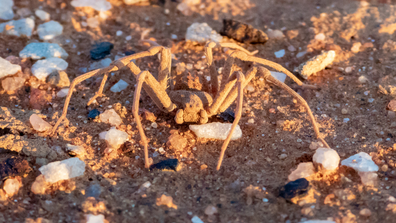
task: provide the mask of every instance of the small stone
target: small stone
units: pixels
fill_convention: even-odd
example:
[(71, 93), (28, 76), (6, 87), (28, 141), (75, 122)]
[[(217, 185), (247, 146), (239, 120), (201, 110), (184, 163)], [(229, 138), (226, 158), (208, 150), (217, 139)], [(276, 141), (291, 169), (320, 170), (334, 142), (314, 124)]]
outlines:
[(175, 40), (179, 37), (177, 35), (173, 34), (171, 34), (171, 39)]
[(347, 123), (351, 120), (348, 118), (344, 118), (343, 121), (343, 123)]
[(210, 205), (206, 207), (204, 213), (209, 216), (213, 215), (217, 213), (218, 213), (217, 208), (215, 206), (211, 205)]
[(52, 86), (62, 88), (71, 86), (70, 85), (70, 81), (66, 72), (57, 70), (56, 70), (49, 74), (49, 75), (47, 78), (47, 83), (51, 84)]
[(340, 161), (340, 158), (338, 154), (335, 150), (328, 148), (318, 148), (313, 156), (313, 162), (321, 166), (324, 170), (331, 171), (337, 169)]
[(287, 49), (292, 52), (296, 51), (296, 49), (293, 45), (289, 45)]
[(303, 195), (307, 193), (309, 189), (309, 180), (308, 182), (305, 178), (301, 178), (294, 181), (291, 181), (281, 188), (280, 187), (279, 195), (287, 200), (291, 200), (293, 198), (297, 196)]
[(35, 15), (43, 21), (51, 20), (50, 19), (50, 14), (40, 9), (38, 9), (35, 11)]
[(392, 196), (389, 196), (388, 199), (389, 202), (396, 203), (396, 198)]
[(316, 35), (315, 38), (315, 39), (320, 41), (324, 41), (326, 37), (323, 33), (320, 33)]
[(121, 118), (116, 112), (114, 109), (108, 109), (103, 113), (99, 115), (99, 117), (102, 122), (107, 123), (113, 126), (118, 126), (122, 123), (122, 119)]
[(373, 162), (371, 156), (368, 154), (364, 152), (361, 152), (348, 158), (342, 161), (341, 164), (342, 165), (350, 167), (354, 169), (358, 172), (371, 172), (378, 171), (379, 169), (377, 165)]
[(150, 166), (150, 170), (158, 169), (161, 170), (170, 170), (177, 171), (177, 167), (179, 163), (178, 159), (166, 159), (168, 160), (164, 160)]
[(34, 20), (30, 18), (25, 18), (27, 19), (13, 20), (5, 23), (1, 23), (0, 26), (0, 33), (4, 33), (8, 35), (18, 36), (18, 37), (22, 36), (26, 36), (29, 38), (31, 37), (35, 24)]
[(158, 152), (162, 154), (166, 152), (165, 151), (163, 147), (161, 147), (157, 150), (160, 151)]
[(177, 205), (173, 204), (173, 198), (171, 196), (167, 196), (163, 194), (160, 198), (157, 198), (156, 205), (159, 206), (164, 205), (168, 207), (169, 208), (177, 209), (178, 208)]
[(35, 161), (36, 165), (38, 165), (40, 167), (48, 164), (48, 160), (45, 158), (41, 158), (37, 157), (36, 159), (36, 163)]
[(106, 56), (110, 54), (110, 52), (113, 48), (114, 46), (112, 43), (108, 42), (102, 42), (100, 43), (95, 45), (91, 51), (90, 50), (91, 59), (96, 60), (102, 59)]
[(198, 216), (194, 216), (191, 220), (192, 223), (204, 223)]
[(200, 166), (200, 170), (204, 170), (208, 168), (209, 167), (205, 164), (203, 164)]
[(41, 40), (50, 40), (57, 36), (61, 35), (63, 31), (63, 27), (59, 22), (55, 21), (49, 21), (38, 26), (37, 28), (37, 32)]
[(57, 182), (61, 180), (65, 180), (80, 176), (84, 174), (85, 170), (85, 163), (78, 158), (70, 158), (65, 160), (53, 162), (39, 168), (39, 171), (44, 175), (45, 179), (46, 182), (53, 183)]
[(38, 60), (44, 58), (59, 57), (57, 58), (67, 59), (68, 55), (66, 51), (57, 44), (55, 43), (43, 43), (39, 42), (41, 43), (31, 43), (26, 46), (25, 47), (19, 54), (19, 57), (23, 59), (24, 58), (30, 58), (34, 60)]
[(22, 188), (23, 184), (22, 183), (22, 179), (20, 176), (16, 176), (16, 177), (9, 178), (4, 182), (3, 189), (8, 196), (9, 197), (11, 197), (17, 194), (20, 188)]
[(90, 7), (98, 11), (103, 11), (103, 12), (111, 9), (112, 7), (111, 3), (106, 1), (107, 0), (73, 0), (70, 4), (74, 7)]
[(281, 154), (278, 158), (281, 160), (286, 159), (287, 158), (287, 154), (283, 154), (285, 153)]
[(309, 147), (311, 150), (317, 150), (317, 149), (322, 147), (324, 146), (322, 142), (318, 141), (315, 141), (311, 142), (311, 143)]
[(284, 36), (283, 32), (280, 30), (276, 30), (268, 29), (266, 33), (269, 39), (282, 39)]
[(90, 17), (92, 18), (88, 18), (87, 21), (87, 25), (91, 28), (95, 28), (99, 27), (100, 23), (98, 19), (95, 17)]
[(93, 119), (94, 119), (98, 116), (100, 115), (100, 111), (96, 109), (94, 109), (90, 111), (88, 115), (88, 118)]
[(13, 75), (20, 71), (21, 71), (21, 67), (22, 66), (13, 64), (6, 60), (0, 57), (0, 79), (1, 79), (8, 76)]
[(341, 110), (341, 113), (345, 115), (346, 114), (348, 114), (348, 110), (344, 108)]
[(358, 79), (359, 82), (363, 84), (364, 83), (366, 83), (370, 80), (366, 79), (368, 78), (366, 77), (362, 75), (362, 77), (361, 75)]
[(86, 197), (93, 197), (97, 199), (98, 199), (100, 195), (102, 190), (101, 186), (97, 183), (94, 183), (90, 185), (86, 190)]
[(1, 82), (1, 84), (4, 90), (8, 92), (14, 92), (18, 90), (24, 86), (25, 80), (24, 78), (20, 77), (5, 77)]
[(254, 92), (255, 90), (254, 86), (253, 86), (249, 84), (244, 88), (249, 92)]
[[(199, 125), (189, 125), (189, 129), (193, 131), (198, 138), (208, 138), (224, 140), (226, 139), (231, 129), (232, 124), (230, 123), (225, 123), (213, 122), (215, 123), (211, 123)], [(237, 125), (235, 129), (231, 138), (231, 140), (235, 140), (241, 138), (242, 136), (242, 130), (241, 130), (239, 125)]]
[(14, 4), (13, 0), (0, 0), (0, 6), (1, 4), (0, 11), (0, 19), (5, 20), (9, 20), (13, 19), (14, 15), (13, 11), (12, 7), (13, 9)]
[(64, 88), (60, 90), (59, 90), (57, 94), (57, 97), (62, 98), (67, 96), (69, 92), (69, 88)]
[(305, 163), (300, 163), (297, 167), (297, 169), (292, 172), (288, 177), (289, 182), (290, 181), (294, 181), (301, 178), (307, 178), (314, 174), (315, 174), (315, 169), (312, 162), (307, 162)]
[(86, 214), (85, 217), (86, 223), (105, 223), (105, 218), (103, 214), (96, 215), (92, 214)]
[(90, 65), (89, 70), (93, 70), (102, 68), (107, 67), (111, 64), (112, 60), (110, 58), (107, 58), (103, 59), (97, 62), (94, 62)]
[(302, 52), (297, 53), (296, 57), (299, 58), (304, 56), (307, 52), (306, 51), (302, 51)]
[(182, 150), (187, 146), (188, 142), (184, 137), (177, 134), (171, 134), (168, 138), (168, 140), (166, 144), (170, 149), (178, 150)]
[(66, 144), (66, 150), (70, 155), (75, 156), (80, 156), (86, 153), (86, 151), (83, 146), (77, 146), (69, 144)]
[(154, 122), (152, 124), (151, 122), (151, 127), (155, 129), (158, 127), (158, 124)]
[(223, 35), (236, 40), (240, 42), (249, 43), (261, 43), (263, 44), (268, 41), (268, 37), (266, 33), (265, 33), (261, 30), (255, 28), (251, 25), (249, 24), (243, 23), (239, 21), (231, 19), (223, 19), (223, 26), (220, 32)]
[(353, 71), (353, 67), (346, 67), (345, 70), (346, 73), (351, 73)]
[(127, 88), (129, 84), (123, 80), (121, 79), (109, 89), (111, 90), (111, 91), (115, 93), (120, 92), (126, 89)]
[(44, 132), (52, 129), (52, 126), (47, 122), (42, 119), (42, 118), (35, 114), (32, 114), (29, 119), (31, 124), (36, 131), (40, 132)]
[(388, 110), (392, 111), (396, 111), (396, 100), (392, 100), (388, 103), (387, 108)]
[(114, 148), (112, 149), (117, 149), (128, 140), (128, 136), (129, 137), (127, 133), (116, 129), (114, 128), (113, 128), (108, 131), (103, 132), (99, 134), (99, 135), (101, 139), (105, 139), (109, 147)]
[(360, 47), (363, 45), (359, 42), (355, 42), (357, 43), (354, 43), (351, 49), (352, 52), (354, 53), (358, 53), (360, 51)]
[(20, 8), (17, 10), (17, 14), (22, 18), (25, 18), (31, 15), (32, 15), (32, 11), (28, 8)]
[(255, 120), (254, 122), (254, 118), (250, 118), (248, 121), (248, 124), (254, 124)]
[(36, 109), (40, 110), (44, 107), (48, 105), (51, 102), (52, 98), (53, 97), (44, 90), (40, 90), (35, 88), (32, 88), (31, 90), (29, 102), (30, 106), (34, 109)]
[(31, 191), (35, 194), (45, 194), (46, 189), (48, 188), (49, 184), (46, 180), (45, 182), (45, 177), (43, 175), (39, 175), (35, 180), (32, 185), (31, 187)]
[(277, 51), (274, 53), (276, 58), (282, 58), (285, 54), (285, 50), (283, 49), (278, 51)]
[(386, 172), (387, 172), (389, 168), (387, 164), (385, 164), (381, 167), (381, 171)]
[(359, 213), (360, 215), (364, 217), (368, 217), (371, 216), (371, 212), (370, 209), (366, 208), (364, 209), (362, 209)]
[(278, 80), (284, 83), (286, 78), (286, 74), (282, 73), (283, 72), (270, 71), (271, 75), (272, 76)]
[(188, 27), (186, 34), (186, 40), (194, 41), (195, 42), (206, 43), (206, 42), (211, 40), (218, 43), (222, 41), (222, 36), (220, 35), (214, 30), (206, 23), (193, 23), (192, 25)]
[(35, 77), (42, 81), (45, 81), (48, 75), (57, 70), (64, 70), (68, 67), (68, 63), (64, 60), (60, 58), (52, 57), (54, 58), (50, 58), (42, 60), (37, 61), (32, 67), (32, 72)]
[(377, 184), (378, 178), (378, 174), (374, 172), (358, 172), (359, 176), (361, 177), (361, 181), (363, 185), (368, 186), (376, 186)]
[(312, 58), (306, 62), (302, 63), (297, 69), (297, 71), (301, 74), (303, 78), (307, 79), (309, 76), (322, 70), (326, 68), (326, 66), (330, 65), (333, 61), (334, 60), (336, 55), (335, 51), (331, 50), (329, 51), (323, 52), (323, 53), (319, 55)]

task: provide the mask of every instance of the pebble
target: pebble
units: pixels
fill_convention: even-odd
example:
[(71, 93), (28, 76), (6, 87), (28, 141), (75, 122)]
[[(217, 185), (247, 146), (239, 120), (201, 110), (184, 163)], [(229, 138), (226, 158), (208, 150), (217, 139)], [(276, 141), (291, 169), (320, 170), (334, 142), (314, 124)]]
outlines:
[(116, 36), (120, 36), (124, 33), (120, 30), (119, 30), (116, 32)]
[[(27, 19), (13, 20), (5, 23), (1, 23), (0, 26), (0, 33), (4, 33), (8, 35), (12, 35), (20, 37), (21, 36), (26, 36), (29, 38), (31, 37), (33, 29), (34, 29), (35, 25), (35, 24), (34, 20), (30, 18), (25, 18)], [(5, 28), (6, 26), (10, 28)]]
[(74, 157), (76, 158), (70, 158), (65, 160), (53, 162), (39, 168), (39, 171), (44, 175), (45, 179), (46, 182), (53, 183), (57, 182), (61, 180), (65, 180), (84, 175), (85, 169), (85, 163), (78, 158)]
[(14, 92), (18, 90), (24, 86), (25, 80), (24, 78), (20, 77), (5, 77), (1, 82), (1, 84), (4, 90), (8, 92)]
[(66, 150), (69, 154), (73, 156), (77, 156), (85, 154), (86, 152), (83, 146), (77, 146), (70, 144), (66, 144)]
[(109, 147), (114, 148), (112, 149), (117, 149), (128, 140), (128, 134), (125, 132), (113, 128), (108, 131), (105, 131), (99, 134), (99, 135), (101, 139), (105, 139)]
[(35, 11), (35, 15), (43, 21), (51, 20), (50, 19), (50, 15), (49, 13), (44, 11), (40, 9), (38, 9)]
[(127, 41), (131, 40), (132, 38), (132, 36), (126, 36), (125, 39)]
[(90, 65), (89, 70), (94, 70), (102, 68), (107, 67), (111, 64), (112, 60), (110, 58), (107, 58), (103, 59), (97, 62), (94, 62)]
[(28, 8), (20, 8), (17, 10), (17, 14), (22, 18), (25, 18), (31, 15), (32, 15), (32, 13), (30, 9)]
[(302, 195), (307, 193), (309, 189), (309, 180), (308, 182), (305, 178), (301, 178), (294, 181), (292, 181), (288, 183), (284, 186), (280, 188), (279, 195), (287, 200), (291, 200), (293, 198), (297, 196)]
[[(229, 133), (231, 129), (232, 124), (230, 123), (224, 123), (215, 122), (206, 124), (198, 125), (189, 125), (189, 129), (193, 131), (197, 136), (199, 138), (209, 138), (216, 139), (225, 140)], [(242, 130), (241, 130), (239, 125), (237, 125), (231, 138), (231, 140), (235, 140), (241, 138), (242, 136)]]
[(40, 39), (46, 41), (46, 40), (50, 40), (57, 36), (61, 35), (63, 31), (63, 27), (59, 22), (55, 21), (50, 21), (39, 25), (37, 28), (37, 32), (38, 34)]
[(315, 169), (312, 162), (306, 162), (304, 163), (300, 163), (297, 167), (297, 169), (292, 172), (288, 177), (289, 182), (290, 181), (294, 181), (301, 178), (307, 178), (314, 174), (315, 174)]
[(315, 150), (324, 146), (322, 142), (318, 141), (315, 141), (311, 142), (311, 143), (309, 147), (311, 150)]
[(206, 207), (204, 213), (209, 216), (213, 215), (217, 213), (218, 213), (217, 208), (215, 206), (211, 205), (210, 205)]
[(95, 109), (91, 110), (88, 114), (88, 118), (93, 119), (94, 119), (98, 116), (100, 115), (100, 111), (98, 109)]
[(191, 220), (192, 223), (204, 223), (198, 216), (194, 216)]
[(281, 160), (286, 159), (287, 158), (287, 154), (281, 154), (278, 158)]
[(371, 212), (370, 209), (366, 208), (364, 209), (363, 209), (358, 213), (362, 216), (367, 217), (371, 216)]
[(116, 93), (120, 92), (124, 90), (128, 87), (129, 84), (123, 80), (121, 78), (117, 83), (113, 85), (110, 89), (112, 92)]
[(88, 18), (86, 24), (87, 22), (87, 26), (89, 26), (91, 28), (95, 28), (99, 27), (100, 23), (98, 19), (95, 17), (90, 17), (92, 18)]
[(363, 83), (361, 84), (366, 83), (368, 82), (368, 81), (367, 77), (366, 77), (362, 75), (362, 77), (361, 75), (358, 79), (359, 83)]
[(369, 172), (378, 171), (379, 169), (377, 165), (375, 164), (370, 155), (364, 152), (360, 152), (360, 153), (354, 155), (346, 159), (341, 162), (341, 165), (350, 167), (354, 169), (358, 172)]
[(13, 19), (14, 15), (13, 11), (12, 7), (13, 9), (14, 4), (13, 0), (0, 0), (0, 6), (1, 4), (0, 11), (0, 19), (5, 20), (9, 20)]
[(363, 45), (359, 42), (355, 42), (357, 43), (353, 43), (353, 45), (351, 49), (352, 52), (354, 53), (358, 53), (360, 51), (360, 47)]
[(103, 214), (96, 215), (92, 214), (86, 214), (85, 217), (86, 223), (105, 223), (105, 218)]
[(296, 51), (296, 49), (293, 45), (289, 45), (287, 49), (292, 52)]
[(50, 58), (37, 61), (32, 67), (32, 74), (40, 80), (45, 81), (48, 75), (57, 70), (64, 70), (68, 67), (68, 63), (64, 60), (60, 58), (52, 57), (54, 58)]
[(57, 97), (62, 98), (67, 96), (69, 92), (69, 88), (64, 88), (60, 90), (57, 92)]
[(278, 80), (284, 83), (287, 76), (285, 76), (287, 75), (281, 72), (271, 71), (270, 70), (271, 76), (272, 76)]
[(20, 188), (22, 188), (23, 184), (22, 183), (22, 178), (19, 176), (15, 176), (17, 177), (9, 178), (4, 182), (3, 189), (8, 196), (9, 197), (11, 197), (17, 194)]
[(345, 70), (346, 73), (351, 73), (353, 69), (352, 67), (346, 67)]
[(47, 83), (55, 87), (62, 88), (69, 87), (70, 85), (70, 81), (66, 72), (57, 70), (55, 71), (53, 71), (47, 78)]
[(35, 114), (32, 114), (29, 119), (30, 122), (34, 130), (35, 130), (39, 132), (44, 132), (52, 129), (52, 126), (47, 122), (42, 119), (42, 118)]
[(333, 61), (334, 60), (336, 55), (335, 51), (331, 50), (329, 51), (323, 52), (322, 54), (318, 55), (303, 63), (297, 68), (297, 72), (301, 74), (303, 78), (307, 79), (309, 76), (326, 68), (326, 66), (330, 65)]
[(109, 55), (114, 46), (112, 43), (108, 42), (103, 42), (96, 44), (90, 52), (91, 58), (91, 59), (96, 60), (102, 59), (106, 56)]
[(341, 113), (345, 115), (346, 114), (348, 114), (348, 110), (344, 108), (341, 110)]
[(45, 194), (45, 192), (48, 186), (48, 182), (46, 181), (44, 176), (43, 175), (39, 175), (38, 178), (37, 176), (31, 187), (31, 191), (35, 194)]
[(340, 160), (340, 156), (338, 154), (334, 149), (326, 148), (318, 148), (313, 156), (313, 162), (321, 166), (324, 170), (331, 171), (332, 171), (338, 168)]
[(381, 171), (386, 172), (387, 172), (389, 168), (387, 164), (385, 164), (381, 167)]
[(347, 123), (351, 120), (348, 118), (344, 118), (343, 121), (345, 123)]
[(123, 0), (123, 2), (127, 5), (132, 5), (138, 3), (144, 2), (148, 2), (148, 0)]
[(111, 3), (106, 1), (107, 0), (73, 0), (70, 4), (74, 7), (90, 7), (98, 11), (106, 11), (111, 9), (112, 7)]
[(389, 196), (388, 199), (389, 202), (396, 203), (396, 198), (392, 196)]
[(320, 34), (315, 35), (315, 39), (320, 41), (324, 41), (326, 37), (323, 33), (318, 33)]
[(100, 195), (102, 190), (101, 186), (97, 183), (94, 183), (90, 185), (86, 190), (86, 197), (93, 197), (97, 199), (98, 199)]
[(392, 100), (388, 103), (387, 108), (388, 110), (392, 111), (396, 111), (396, 100)]
[(219, 34), (214, 30), (206, 23), (193, 23), (192, 25), (187, 28), (186, 36), (186, 40), (189, 40), (195, 42), (206, 43), (206, 42), (211, 40), (218, 43), (222, 41), (222, 36)]
[(161, 170), (170, 170), (177, 171), (177, 167), (179, 163), (178, 159), (166, 159), (168, 160), (164, 160), (150, 166), (150, 170), (158, 169)]
[(114, 109), (108, 109), (103, 113), (99, 115), (99, 117), (102, 122), (110, 124), (112, 126), (120, 126), (118, 125), (122, 124), (122, 120), (120, 116), (118, 115)]
[(52, 96), (45, 91), (46, 90), (41, 90), (34, 88), (32, 88), (31, 91), (29, 101), (30, 106), (34, 109), (38, 109), (40, 110), (47, 105), (52, 100)]
[(362, 184), (366, 186), (377, 186), (378, 174), (374, 172), (358, 172), (359, 175), (361, 179)]
[(280, 30), (276, 30), (268, 29), (266, 33), (269, 39), (282, 39), (284, 36), (283, 32)]
[(68, 54), (64, 49), (57, 44), (55, 43), (45, 43), (39, 42), (41, 43), (31, 43), (24, 47), (24, 49), (19, 53), (19, 57), (23, 59), (24, 58), (30, 58), (34, 60), (38, 60), (44, 58), (48, 58), (55, 57), (65, 59), (67, 59), (69, 55)]
[(187, 139), (186, 139), (182, 136), (178, 134), (171, 134), (168, 138), (168, 140), (166, 144), (168, 147), (168, 148), (176, 150), (182, 150), (186, 147), (188, 143)]
[(159, 198), (157, 198), (156, 203), (157, 206), (165, 205), (166, 206), (169, 208), (177, 209), (178, 207), (173, 202), (173, 198), (171, 196), (167, 196), (164, 194)]
[(307, 52), (306, 51), (302, 51), (302, 52), (297, 53), (296, 57), (299, 58), (304, 56)]
[(274, 53), (276, 58), (282, 58), (285, 54), (285, 50), (283, 49), (278, 51), (277, 51)]
[(1, 79), (7, 76), (13, 75), (22, 70), (20, 65), (13, 64), (7, 60), (1, 57), (0, 58), (0, 79)]

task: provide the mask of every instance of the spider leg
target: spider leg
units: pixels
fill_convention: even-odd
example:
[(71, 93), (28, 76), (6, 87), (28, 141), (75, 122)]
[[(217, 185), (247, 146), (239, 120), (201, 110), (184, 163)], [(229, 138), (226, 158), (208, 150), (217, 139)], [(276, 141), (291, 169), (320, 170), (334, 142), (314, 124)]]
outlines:
[(211, 79), (211, 92), (213, 96), (216, 96), (219, 90), (218, 73), (215, 66), (213, 62), (213, 53), (212, 49), (218, 45), (214, 42), (208, 42), (205, 47), (205, 52), (207, 60), (209, 67)]
[(142, 88), (142, 86), (148, 73), (148, 71), (142, 71), (137, 77), (137, 85), (134, 94), (132, 112), (136, 122), (139, 133), (141, 137), (141, 142), (144, 148), (145, 164), (145, 168), (149, 168), (153, 162), (153, 160), (152, 159), (148, 157), (148, 141), (146, 136), (145, 135), (141, 122), (140, 117), (138, 113), (139, 109), (139, 103), (140, 95)]
[(225, 152), (230, 141), (234, 131), (240, 119), (242, 114), (243, 98), (243, 89), (244, 77), (243, 73), (238, 71), (236, 75), (237, 75), (237, 84), (238, 92), (237, 105), (235, 113), (235, 119), (228, 135), (222, 146), (221, 151), (216, 170), (219, 170), (223, 161)]

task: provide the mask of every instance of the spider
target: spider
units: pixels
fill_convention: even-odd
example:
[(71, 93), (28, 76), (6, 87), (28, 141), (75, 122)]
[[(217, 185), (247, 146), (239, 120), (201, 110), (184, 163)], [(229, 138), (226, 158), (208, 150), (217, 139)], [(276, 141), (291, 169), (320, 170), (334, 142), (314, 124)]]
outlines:
[[(330, 148), (320, 134), (318, 126), (310, 108), (305, 100), (287, 85), (273, 77), (268, 69), (263, 66), (267, 66), (285, 74), (299, 85), (308, 88), (316, 88), (315, 86), (304, 84), (289, 71), (277, 63), (257, 57), (253, 56), (254, 54), (239, 46), (233, 43), (222, 43), (208, 42), (205, 47), (205, 52), (211, 78), (211, 93), (195, 90), (168, 90), (168, 80), (171, 69), (171, 50), (152, 41), (144, 41), (149, 43), (153, 46), (146, 51), (124, 57), (113, 62), (108, 67), (88, 72), (75, 78), (72, 82), (64, 104), (62, 115), (57, 121), (50, 134), (55, 134), (57, 129), (60, 124), (66, 117), (68, 107), (72, 93), (76, 85), (85, 80), (94, 76), (100, 75), (104, 75), (100, 85), (99, 89), (89, 101), (88, 105), (94, 102), (97, 97), (103, 96), (103, 89), (109, 73), (119, 70), (124, 67), (128, 67), (136, 79), (137, 83), (134, 93), (132, 111), (141, 139), (141, 144), (144, 148), (144, 157), (145, 167), (148, 168), (152, 165), (153, 161), (148, 155), (148, 141), (146, 137), (138, 114), (139, 106), (139, 100), (142, 87), (159, 109), (168, 113), (176, 110), (175, 120), (177, 124), (188, 123), (198, 123), (202, 124), (207, 123), (209, 118), (224, 111), (236, 100), (235, 118), (227, 137), (222, 146), (216, 170), (220, 170), (225, 152), (235, 129), (241, 117), (243, 101), (243, 90), (248, 83), (257, 75), (261, 76), (268, 82), (280, 87), (285, 90), (299, 101), (305, 108), (308, 114), (314, 129), (316, 136), (326, 147)], [(149, 71), (141, 71), (132, 60), (145, 57), (158, 55), (159, 54), (160, 63), (157, 80)], [(225, 66), (222, 73), (223, 77), (220, 85), (218, 81), (218, 73), (213, 61), (213, 47), (225, 47), (232, 50), (225, 62)], [(233, 65), (236, 59), (248, 62), (253, 62), (255, 66), (251, 67), (244, 75), (241, 71), (234, 71)]]

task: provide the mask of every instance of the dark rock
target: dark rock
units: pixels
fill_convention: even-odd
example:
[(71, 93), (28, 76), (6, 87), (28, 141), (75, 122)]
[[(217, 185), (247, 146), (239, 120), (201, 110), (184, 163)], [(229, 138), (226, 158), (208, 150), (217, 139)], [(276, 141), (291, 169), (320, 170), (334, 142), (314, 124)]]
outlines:
[(100, 111), (96, 109), (94, 109), (90, 111), (88, 115), (88, 118), (93, 119), (94, 119), (98, 116), (100, 115)]
[(168, 160), (164, 160), (152, 165), (150, 168), (150, 170), (158, 169), (161, 170), (172, 170), (176, 171), (177, 165), (178, 167), (178, 159), (166, 159)]
[(90, 51), (91, 59), (95, 60), (99, 60), (104, 58), (105, 56), (109, 55), (111, 50), (112, 50), (114, 46), (112, 43), (108, 42), (101, 42), (103, 43), (96, 44), (92, 50)]
[(220, 113), (218, 116), (225, 121), (232, 123), (234, 122), (235, 118), (235, 114), (232, 110), (231, 108), (227, 108), (224, 112)]
[(29, 165), (28, 161), (27, 161), (20, 157), (11, 157), (0, 163), (0, 180), (1, 180), (7, 177), (19, 176), (23, 176), (31, 171), (31, 167)]
[(249, 43), (264, 43), (268, 40), (268, 36), (262, 31), (254, 28), (253, 26), (239, 22), (239, 21), (223, 19), (223, 27), (221, 31), (220, 30), (220, 34), (236, 40), (240, 42)]
[(102, 189), (100, 185), (96, 183), (91, 184), (87, 189), (86, 192), (86, 196), (89, 197), (93, 197), (97, 199), (98, 199), (100, 194), (101, 194)]
[(288, 183), (284, 186), (280, 188), (279, 192), (279, 196), (285, 198), (286, 200), (290, 200), (295, 197), (303, 195), (308, 193), (309, 187), (309, 180), (308, 182), (305, 178), (301, 178), (294, 181), (292, 181)]
[(68, 87), (70, 86), (70, 81), (66, 72), (62, 71), (59, 71), (57, 70), (53, 72), (47, 77), (47, 83), (52, 84), (50, 85), (54, 86), (61, 88)]
[(127, 56), (135, 54), (136, 52), (132, 50), (128, 51), (126, 51), (125, 54)]

